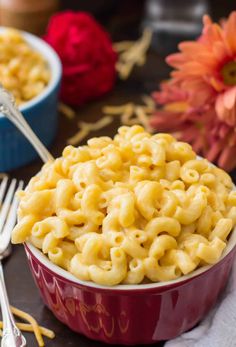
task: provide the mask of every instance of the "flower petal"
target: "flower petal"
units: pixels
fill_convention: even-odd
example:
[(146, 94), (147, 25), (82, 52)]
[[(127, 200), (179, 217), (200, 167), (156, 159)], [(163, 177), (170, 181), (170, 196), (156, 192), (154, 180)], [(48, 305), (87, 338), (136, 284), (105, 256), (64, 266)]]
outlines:
[(234, 87), (225, 92), (223, 96), (224, 102), (224, 106), (229, 110), (230, 110), (235, 107), (236, 103), (236, 87)]
[(231, 13), (228, 20), (225, 24), (224, 37), (230, 48), (233, 55), (236, 54), (236, 16), (236, 11), (235, 11)]
[(236, 124), (236, 87), (233, 87), (224, 93), (220, 94), (217, 98), (215, 106), (215, 108), (218, 118), (230, 126), (235, 126)]
[(235, 168), (236, 164), (236, 146), (231, 146), (233, 147), (226, 146), (219, 157), (218, 161), (218, 165), (228, 172), (232, 171)]

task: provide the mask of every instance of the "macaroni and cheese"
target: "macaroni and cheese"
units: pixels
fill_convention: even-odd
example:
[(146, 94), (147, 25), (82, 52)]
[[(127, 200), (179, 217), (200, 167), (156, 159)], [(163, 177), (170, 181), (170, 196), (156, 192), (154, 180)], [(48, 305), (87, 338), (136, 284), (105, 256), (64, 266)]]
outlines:
[(109, 137), (91, 138), (86, 145), (76, 148), (68, 145), (64, 150), (62, 157), (44, 165), (39, 174), (32, 178), (25, 191), (20, 192), (20, 202), (18, 214), (18, 223), (12, 233), (12, 243), (21, 243), (27, 240), (47, 255), (52, 262), (67, 270), (82, 280), (95, 282), (99, 284), (113, 286), (121, 283), (132, 284), (172, 280), (189, 273), (197, 268), (206, 264), (213, 264), (219, 260), (227, 243), (227, 239), (236, 222), (236, 192), (232, 190), (233, 186), (231, 179), (224, 171), (214, 166), (204, 159), (198, 159), (191, 146), (186, 143), (176, 141), (170, 134), (148, 134), (141, 126), (135, 125), (131, 127), (121, 126), (113, 140)]
[(14, 29), (6, 29), (0, 33), (0, 82), (6, 89), (12, 93), (18, 105), (19, 105), (30, 100), (42, 92), (42, 91), (48, 83), (50, 78), (50, 72), (46, 62), (41, 54), (36, 51), (29, 45), (20, 32)]

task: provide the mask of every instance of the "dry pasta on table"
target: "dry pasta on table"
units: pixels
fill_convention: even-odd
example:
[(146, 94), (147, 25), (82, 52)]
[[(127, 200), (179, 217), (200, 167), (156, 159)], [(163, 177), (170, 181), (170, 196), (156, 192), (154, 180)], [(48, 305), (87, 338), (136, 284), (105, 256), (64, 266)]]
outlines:
[(85, 146), (77, 147), (69, 146), (65, 148), (61, 157), (44, 165), (38, 175), (32, 178), (26, 190), (19, 193), (20, 201), (17, 224), (13, 231), (12, 238), (13, 243), (30, 242), (48, 256), (52, 262), (70, 272), (81, 280), (92, 281), (102, 285), (133, 284), (173, 280), (206, 264), (213, 264), (219, 260), (236, 221), (236, 196), (231, 179), (224, 171), (214, 166), (206, 160), (198, 158), (190, 145), (177, 141), (171, 135), (165, 134), (151, 135), (140, 126), (135, 125), (131, 127), (121, 126), (113, 139), (107, 136), (90, 139)]

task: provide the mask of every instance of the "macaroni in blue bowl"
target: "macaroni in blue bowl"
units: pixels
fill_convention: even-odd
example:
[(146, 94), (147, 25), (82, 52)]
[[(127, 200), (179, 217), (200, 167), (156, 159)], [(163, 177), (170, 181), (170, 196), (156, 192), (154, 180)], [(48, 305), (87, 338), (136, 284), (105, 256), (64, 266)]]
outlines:
[[(58, 96), (62, 72), (61, 65), (59, 58), (55, 52), (47, 43), (33, 35), (25, 32), (21, 32), (22, 35), (32, 48), (41, 54), (47, 63), (50, 71), (50, 80), (41, 93), (29, 101), (19, 106), (20, 110), (29, 124), (40, 139), (48, 147), (52, 142), (55, 136), (57, 128), (57, 112)], [(1, 114), (0, 115), (0, 172), (9, 171), (29, 163), (37, 157), (36, 151), (28, 141), (12, 123)], [(0, 34), (4, 29), (5, 28), (0, 28)]]

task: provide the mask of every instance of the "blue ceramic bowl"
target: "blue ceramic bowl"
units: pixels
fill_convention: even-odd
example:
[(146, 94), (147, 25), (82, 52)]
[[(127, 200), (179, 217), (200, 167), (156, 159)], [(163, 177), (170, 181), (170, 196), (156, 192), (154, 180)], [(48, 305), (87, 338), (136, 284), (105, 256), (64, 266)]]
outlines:
[[(56, 133), (58, 116), (57, 112), (58, 96), (62, 72), (60, 60), (56, 53), (49, 45), (39, 38), (31, 34), (22, 31), (22, 34), (32, 48), (40, 52), (48, 64), (51, 72), (51, 78), (48, 84), (40, 94), (28, 102), (19, 107), (25, 118), (39, 138), (46, 146), (50, 145), (54, 138)], [(5, 172), (27, 164), (37, 157), (37, 153), (28, 141), (17, 129), (12, 123), (1, 114), (0, 115), (0, 172)], [(0, 32), (4, 30), (4, 28), (0, 28)]]

